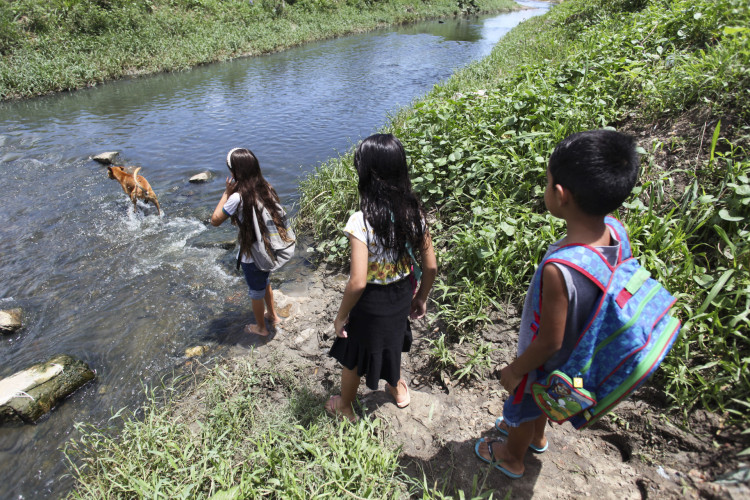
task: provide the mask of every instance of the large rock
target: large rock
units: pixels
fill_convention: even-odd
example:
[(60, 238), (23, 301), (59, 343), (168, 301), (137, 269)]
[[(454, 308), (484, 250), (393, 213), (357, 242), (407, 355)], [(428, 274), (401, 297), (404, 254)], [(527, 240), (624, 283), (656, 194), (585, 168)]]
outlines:
[(0, 310), (0, 334), (9, 334), (14, 332), (22, 327), (22, 308), (12, 308), (14, 309)]
[(92, 157), (93, 160), (106, 165), (114, 164), (120, 152), (112, 151), (114, 152), (104, 152), (99, 154)]
[(0, 380), (0, 424), (11, 422), (21, 422), (32, 423), (48, 412), (60, 401), (90, 380), (94, 378), (95, 374), (85, 363), (67, 355), (59, 355), (46, 362), (34, 365), (7, 378)]
[(194, 175), (190, 177), (189, 182), (192, 183), (202, 183), (206, 182), (212, 178), (212, 174), (208, 171), (204, 171), (204, 172)]

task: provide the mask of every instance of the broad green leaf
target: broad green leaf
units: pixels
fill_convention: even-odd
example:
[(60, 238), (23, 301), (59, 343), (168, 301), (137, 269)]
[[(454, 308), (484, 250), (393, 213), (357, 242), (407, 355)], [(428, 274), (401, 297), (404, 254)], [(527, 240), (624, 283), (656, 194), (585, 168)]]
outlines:
[(721, 209), (719, 212), (719, 216), (724, 220), (734, 222), (740, 221), (744, 220), (744, 217), (738, 216), (732, 216), (727, 209)]

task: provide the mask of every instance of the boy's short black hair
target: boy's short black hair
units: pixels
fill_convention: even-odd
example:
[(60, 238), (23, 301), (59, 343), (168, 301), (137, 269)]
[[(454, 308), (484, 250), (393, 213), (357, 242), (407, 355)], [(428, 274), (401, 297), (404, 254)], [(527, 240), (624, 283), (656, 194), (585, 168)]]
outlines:
[(627, 198), (631, 192), (637, 179), (639, 167), (639, 157), (636, 151), (634, 137), (611, 130), (601, 129), (575, 133), (567, 137), (558, 144), (550, 157), (548, 166), (553, 182), (569, 189), (575, 201), (582, 211), (591, 215), (606, 215), (618, 208)]

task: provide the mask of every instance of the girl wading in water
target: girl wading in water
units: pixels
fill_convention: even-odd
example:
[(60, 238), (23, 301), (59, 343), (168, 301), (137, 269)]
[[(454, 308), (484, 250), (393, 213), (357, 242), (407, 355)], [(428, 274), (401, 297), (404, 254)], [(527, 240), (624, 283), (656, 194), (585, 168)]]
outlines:
[[(288, 241), (293, 254), (294, 233), (289, 230), (284, 211), (281, 207), (279, 198), (275, 190), (263, 177), (256, 157), (250, 150), (243, 148), (233, 148), (227, 156), (227, 165), (233, 176), (226, 179), (226, 188), (211, 217), (211, 224), (217, 227), (229, 218), (239, 227), (240, 253), (238, 257), (249, 288), (249, 294), (256, 323), (245, 325), (245, 333), (267, 336), (269, 332), (265, 324), (266, 318), (272, 327), (282, 322), (275, 310), (272, 290), (270, 284), (270, 270), (263, 270), (256, 263), (251, 251), (259, 240), (258, 235), (262, 238), (263, 248), (270, 249), (265, 255), (273, 254), (269, 241), (280, 237), (281, 241)], [(273, 230), (274, 224), (279, 234), (270, 234), (269, 224)], [(266, 224), (264, 218), (273, 220)]]
[[(408, 317), (419, 318), (425, 315), (427, 297), (437, 273), (437, 266), (431, 239), (419, 201), (411, 190), (405, 151), (397, 138), (389, 134), (376, 134), (365, 139), (356, 149), (354, 161), (359, 180), (360, 210), (351, 216), (344, 229), (349, 238), (351, 247), (350, 275), (334, 325), (336, 338), (329, 354), (342, 364), (341, 395), (331, 396), (325, 408), (331, 414), (356, 420), (352, 405), (356, 397), (361, 376), (365, 376), (367, 387), (376, 391), (381, 378), (387, 382), (386, 387), (401, 409), (409, 405), (410, 397), (409, 390), (400, 373), (401, 353), (409, 351), (412, 338)], [(415, 277), (421, 266), (421, 281), (415, 295)]]

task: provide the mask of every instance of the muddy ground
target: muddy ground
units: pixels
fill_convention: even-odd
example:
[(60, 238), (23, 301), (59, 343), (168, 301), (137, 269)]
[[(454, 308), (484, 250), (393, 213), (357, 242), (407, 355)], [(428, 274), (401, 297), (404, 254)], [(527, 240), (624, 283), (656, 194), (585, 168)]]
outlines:
[[(740, 429), (725, 427), (723, 416), (695, 410), (685, 426), (677, 415), (668, 413), (661, 405), (662, 391), (652, 385), (644, 387), (632, 398), (616, 408), (614, 417), (605, 417), (591, 429), (579, 432), (567, 424), (548, 427), (549, 450), (542, 455), (527, 454), (525, 477), (513, 481), (479, 460), (474, 453), (474, 443), (480, 436), (499, 436), (492, 427), (507, 395), (493, 371), (508, 362), (515, 353), (517, 315), (511, 309), (506, 319), (498, 319), (481, 333), (482, 339), (493, 346), (492, 358), (494, 365), (482, 379), (457, 382), (444, 373), (435, 373), (430, 364), (428, 339), (439, 337), (441, 328), (424, 320), (413, 322), (414, 342), (411, 352), (403, 356), (402, 373), (411, 390), (411, 406), (399, 410), (382, 386), (377, 392), (360, 385), (361, 415), (376, 415), (386, 422), (393, 440), (402, 446), (402, 463), (412, 477), (423, 478), (452, 496), (460, 489), (470, 498), (476, 481), (495, 492), (494, 498), (510, 498), (565, 499), (586, 497), (603, 498), (750, 498), (747, 467), (736, 455), (749, 444), (741, 442)], [(254, 356), (260, 367), (282, 360), (312, 380), (312, 387), (319, 389), (322, 400), (338, 392), (340, 369), (327, 352), (333, 340), (333, 322), (347, 278), (339, 273), (320, 270), (282, 285), (276, 293), (278, 308), (286, 320), (271, 337), (264, 339), (238, 332), (222, 340), (228, 357)], [(243, 303), (244, 292), (227, 299)], [(736, 480), (737, 471), (744, 471), (744, 482)], [(722, 481), (722, 476), (734, 474), (732, 479)]]

